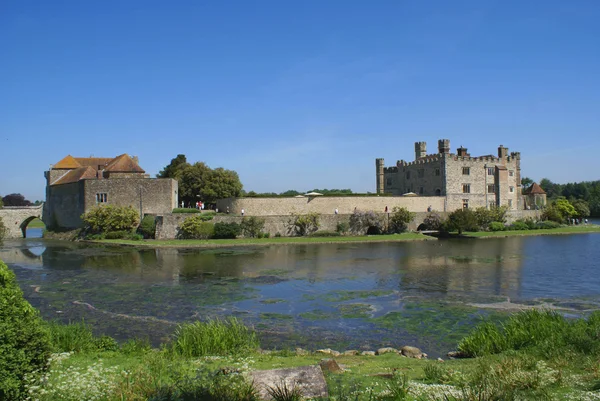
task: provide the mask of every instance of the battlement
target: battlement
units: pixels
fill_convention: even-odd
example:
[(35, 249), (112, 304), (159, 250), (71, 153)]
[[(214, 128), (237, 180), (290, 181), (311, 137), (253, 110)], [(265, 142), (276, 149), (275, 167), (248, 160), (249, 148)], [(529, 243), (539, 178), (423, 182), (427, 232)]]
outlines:
[(400, 160), (396, 162), (397, 167), (404, 167), (408, 166), (426, 164), (428, 163), (439, 162), (440, 158), (443, 155), (439, 154), (431, 154), (422, 157), (416, 160), (411, 162), (407, 162), (403, 160)]
[[(451, 155), (452, 160), (459, 161), (457, 160), (466, 161), (481, 161), (497, 163), (501, 163), (501, 159), (497, 157), (489, 155), (477, 157), (467, 156), (459, 156), (455, 154), (451, 154), (450, 157)], [(510, 162), (510, 157), (508, 159)]]

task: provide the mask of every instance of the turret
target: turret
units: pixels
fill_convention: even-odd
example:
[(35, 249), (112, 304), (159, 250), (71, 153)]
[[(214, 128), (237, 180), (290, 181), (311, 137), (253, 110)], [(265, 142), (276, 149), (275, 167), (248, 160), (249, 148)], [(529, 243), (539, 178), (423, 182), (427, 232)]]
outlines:
[(502, 146), (504, 145), (500, 145), (498, 148), (498, 157), (503, 160), (504, 160), (507, 158), (508, 154), (508, 148), (504, 147)]
[(460, 157), (468, 157), (470, 156), (468, 152), (467, 153), (467, 148), (464, 148), (462, 145), (461, 147), (457, 149), (457, 155)]
[(426, 142), (415, 142), (415, 160), (419, 160), (418, 159), (426, 156)]
[(450, 152), (450, 141), (447, 139), (442, 139), (438, 140), (438, 153), (443, 154), (449, 154)]
[(384, 180), (384, 159), (382, 158), (377, 158), (376, 161), (376, 193), (384, 193), (385, 190), (384, 185), (385, 181)]

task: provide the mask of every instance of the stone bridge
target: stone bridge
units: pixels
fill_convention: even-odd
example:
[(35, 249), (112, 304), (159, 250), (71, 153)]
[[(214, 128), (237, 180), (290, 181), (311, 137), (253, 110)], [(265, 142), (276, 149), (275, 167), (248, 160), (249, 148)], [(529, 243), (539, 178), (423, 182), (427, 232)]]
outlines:
[(43, 208), (44, 204), (43, 203), (37, 206), (17, 207), (4, 207), (0, 209), (0, 216), (4, 224), (8, 230), (6, 238), (26, 238), (26, 230), (27, 226), (33, 219), (38, 218), (42, 219), (43, 215)]

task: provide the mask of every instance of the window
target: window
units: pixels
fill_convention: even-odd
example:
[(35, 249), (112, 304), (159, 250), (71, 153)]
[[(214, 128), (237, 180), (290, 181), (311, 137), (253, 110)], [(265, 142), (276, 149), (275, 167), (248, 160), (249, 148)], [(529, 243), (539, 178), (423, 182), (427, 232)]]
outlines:
[(508, 207), (511, 208), (512, 208), (512, 199), (508, 199)]
[(468, 209), (468, 199), (463, 199), (463, 209)]
[(490, 193), (495, 193), (495, 185), (493, 184), (488, 184), (487, 188), (487, 192)]
[(406, 179), (410, 179), (410, 171), (409, 171), (407, 172), (406, 173)]
[(424, 191), (424, 187), (420, 187), (419, 192), (419, 194), (423, 195)]
[(424, 176), (424, 169), (419, 169), (418, 172), (418, 176), (419, 178), (423, 178)]
[(440, 170), (441, 169), (437, 168), (435, 170), (435, 176), (440, 176)]
[(439, 188), (435, 190), (435, 195), (437, 196), (441, 196), (441, 188), (440, 190)]
[(391, 186), (392, 184), (392, 178), (387, 178), (386, 186), (387, 184), (387, 186)]
[(463, 193), (470, 193), (470, 184), (463, 184), (462, 187)]
[(106, 203), (107, 201), (107, 193), (97, 193), (96, 196), (96, 202), (99, 203)]
[(509, 190), (512, 194), (514, 192), (514, 188), (515, 187), (511, 186), (510, 185)]
[(493, 167), (488, 167), (487, 170), (487, 174), (490, 175), (494, 175), (495, 168)]
[(509, 176), (512, 177), (514, 176), (514, 171), (513, 170), (509, 170)]
[(462, 174), (465, 175), (470, 175), (470, 168), (468, 167), (463, 167), (462, 170)]

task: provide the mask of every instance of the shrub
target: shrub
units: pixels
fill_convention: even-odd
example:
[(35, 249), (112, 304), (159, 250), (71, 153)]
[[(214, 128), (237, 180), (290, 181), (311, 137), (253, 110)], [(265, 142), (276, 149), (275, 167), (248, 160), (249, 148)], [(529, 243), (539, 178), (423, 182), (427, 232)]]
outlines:
[(56, 352), (86, 352), (95, 350), (96, 346), (94, 336), (91, 330), (91, 326), (87, 325), (83, 322), (64, 324), (56, 322), (52, 322), (48, 325), (50, 333), (50, 337), (53, 349)]
[(507, 207), (503, 206), (499, 207), (494, 207), (488, 208), (484, 207), (480, 207), (474, 210), (473, 212), (475, 216), (479, 229), (484, 229), (488, 227), (493, 222), (497, 222), (506, 223), (506, 217)]
[(179, 228), (179, 237), (186, 239), (208, 239), (214, 236), (214, 224), (204, 221), (201, 214), (196, 214), (196, 215), (188, 217), (183, 221)]
[(350, 227), (348, 222), (342, 221), (344, 222), (338, 222), (336, 226), (336, 232), (337, 232), (341, 235), (343, 235), (347, 233), (349, 231)]
[(111, 232), (107, 232), (104, 236), (104, 238), (109, 239), (123, 239), (129, 236), (131, 233), (127, 231), (113, 231)]
[(350, 217), (349, 223), (351, 232), (358, 235), (381, 232), (383, 227), (383, 222), (381, 217), (372, 211), (368, 211), (364, 212), (356, 209)]
[(336, 231), (331, 231), (323, 230), (321, 231), (317, 231), (311, 234), (310, 236), (313, 237), (337, 237), (342, 235), (340, 233)]
[(443, 229), (449, 232), (454, 231), (458, 231), (458, 234), (462, 234), (463, 231), (478, 231), (477, 220), (475, 214), (472, 210), (468, 209), (461, 209), (453, 212), (449, 214), (447, 221), (443, 225)]
[(249, 237), (258, 237), (262, 231), (264, 227), (265, 220), (254, 216), (246, 217), (242, 218), (241, 226), (241, 230), (244, 236)]
[(510, 230), (527, 230), (529, 229), (528, 225), (524, 222), (522, 221), (514, 221), (510, 226)]
[(156, 220), (155, 216), (150, 215), (146, 215), (142, 220), (138, 228), (138, 232), (146, 239), (155, 239), (156, 224)]
[(277, 232), (274, 236), (274, 237), (279, 238), (281, 237), (281, 233)]
[(176, 208), (172, 210), (173, 215), (174, 214), (185, 213), (200, 213), (202, 212), (198, 209), (192, 208)]
[(407, 208), (401, 207), (393, 207), (392, 213), (390, 217), (388, 231), (391, 233), (400, 233), (405, 232), (407, 228), (409, 223), (413, 220), (416, 215), (415, 213), (409, 212)]
[(122, 207), (108, 205), (106, 206), (97, 206), (80, 216), (84, 223), (84, 232), (93, 234), (104, 233), (116, 231), (132, 231), (138, 226), (139, 220), (139, 215), (137, 211), (130, 206)]
[(550, 221), (558, 223), (562, 223), (564, 220), (563, 216), (561, 213), (555, 206), (552, 205), (545, 208), (542, 213), (542, 220), (546, 221)]
[(320, 226), (319, 218), (319, 214), (315, 212), (304, 215), (296, 215), (292, 214), (292, 219), (289, 221), (288, 225), (295, 235), (302, 236), (309, 235), (317, 231)]
[(174, 341), (171, 348), (174, 353), (188, 357), (196, 357), (210, 355), (231, 355), (239, 354), (257, 349), (259, 345), (258, 339), (255, 332), (233, 317), (225, 320), (216, 319), (205, 322), (199, 321), (181, 325), (176, 329)]
[(499, 222), (491, 222), (488, 227), (490, 231), (495, 231), (493, 232), (501, 231), (505, 230), (505, 227), (503, 223)]
[(549, 220), (545, 221), (544, 221), (537, 223), (537, 227), (540, 229), (552, 229), (561, 227), (561, 224), (557, 222)]
[(0, 241), (4, 239), (6, 237), (8, 229), (7, 228), (4, 224), (4, 223), (1, 216), (0, 219)]
[(219, 222), (214, 224), (214, 238), (223, 239), (234, 239), (241, 234), (241, 228), (239, 224), (234, 222), (229, 223)]
[(436, 213), (429, 213), (424, 219), (422, 224), (421, 227), (425, 230), (440, 230), (440, 229), (442, 225), (442, 220), (440, 216)]
[(51, 347), (49, 333), (39, 316), (39, 312), (26, 301), (16, 281), (15, 274), (0, 260), (0, 399), (13, 400), (25, 399), (25, 376), (40, 373), (46, 369)]

